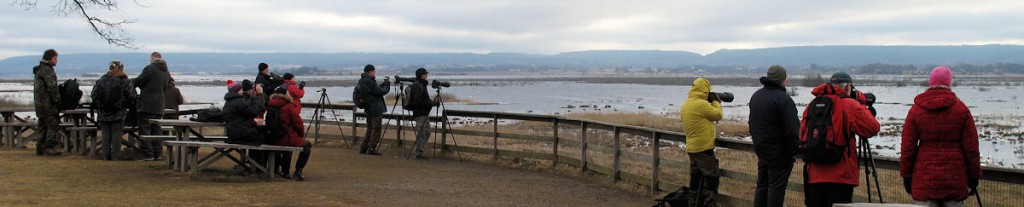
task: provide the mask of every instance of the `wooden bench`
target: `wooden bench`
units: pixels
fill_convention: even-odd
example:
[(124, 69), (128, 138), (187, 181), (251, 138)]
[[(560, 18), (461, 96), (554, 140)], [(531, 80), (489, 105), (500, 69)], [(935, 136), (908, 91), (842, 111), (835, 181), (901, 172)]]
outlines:
[(30, 129), (35, 131), (37, 124), (33, 122), (0, 122), (0, 128), (2, 139), (0, 139), (0, 145), (13, 148), (24, 148), (29, 138), (33, 136), (35, 133), (29, 135), (24, 137), (20, 136)]
[(141, 135), (139, 139), (147, 141), (173, 141), (177, 139), (177, 136), (169, 135)]
[[(206, 168), (211, 164), (224, 157), (228, 158), (238, 166), (248, 169), (255, 170), (266, 174), (268, 177), (273, 178), (277, 153), (289, 153), (302, 151), (301, 147), (266, 145), (257, 146), (225, 143), (221, 142), (183, 141), (167, 141), (165, 143), (167, 154), (169, 164), (177, 164), (177, 169), (182, 172), (190, 172), (194, 173)], [(256, 161), (250, 158), (247, 153), (247, 150), (262, 150), (268, 153), (266, 166), (262, 166)], [(207, 147), (215, 149), (212, 152), (200, 158), (198, 149), (203, 147)], [(176, 148), (180, 155), (174, 157)], [(239, 156), (235, 157), (231, 152), (235, 153)], [(176, 168), (172, 165), (172, 169)], [(171, 159), (177, 159), (172, 161)]]
[(69, 136), (66, 140), (66, 147), (69, 153), (78, 153), (82, 155), (86, 155), (91, 152), (94, 154), (98, 154), (97, 150), (99, 145), (98, 140), (98, 134), (99, 128), (94, 126), (85, 126), (81, 127), (72, 127), (64, 128), (69, 132)]

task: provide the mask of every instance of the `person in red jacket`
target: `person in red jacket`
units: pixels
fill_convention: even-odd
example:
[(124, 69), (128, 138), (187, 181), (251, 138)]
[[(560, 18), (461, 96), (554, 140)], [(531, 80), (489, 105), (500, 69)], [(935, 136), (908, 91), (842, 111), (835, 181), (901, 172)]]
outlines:
[(298, 181), (304, 180), (302, 173), (310, 155), (312, 144), (304, 139), (304, 126), (298, 110), (299, 103), (294, 100), (285, 87), (278, 87), (271, 96), (268, 106), (278, 108), (279, 112), (280, 120), (286, 131), (284, 138), (279, 140), (275, 145), (301, 147), (304, 149), (300, 152), (295, 166), (295, 170), (293, 176), (289, 176), (289, 170), (291, 162), (291, 153), (279, 153), (278, 160), (280, 160), (278, 168), (280, 168), (281, 176), (286, 179), (294, 179)]
[(300, 113), (302, 108), (301, 104), (301, 100), (304, 96), (305, 92), (304, 93), (305, 80), (297, 84), (294, 80), (294, 75), (290, 73), (285, 73), (282, 77), (284, 80), (282, 86), (288, 85), (286, 86), (288, 94), (292, 97), (294, 102), (298, 106), (298, 110)]
[(919, 204), (934, 206), (963, 206), (963, 201), (976, 190), (981, 173), (978, 135), (973, 117), (968, 107), (958, 99), (955, 93), (951, 91), (952, 73), (948, 67), (941, 66), (935, 68), (931, 73), (928, 90), (916, 96), (903, 126), (900, 163), (900, 173), (904, 180), (905, 191)]
[[(847, 126), (845, 127), (834, 127), (828, 134), (828, 138), (844, 139), (847, 144), (846, 155), (837, 163), (832, 164), (814, 163), (805, 163), (804, 170), (804, 181), (805, 205), (810, 207), (831, 206), (836, 203), (851, 203), (853, 190), (859, 183), (859, 173), (856, 153), (857, 145), (854, 137), (845, 135), (857, 135), (863, 138), (869, 138), (874, 136), (881, 130), (878, 122), (863, 103), (863, 95), (855, 92), (851, 77), (844, 72), (836, 72), (831, 78), (829, 83), (815, 87), (811, 93), (815, 96), (836, 96), (840, 98), (833, 105), (832, 126)], [(807, 129), (805, 123), (801, 123), (801, 134), (806, 134)], [(803, 122), (807, 120), (807, 109), (804, 109)], [(802, 141), (806, 141), (806, 137), (802, 137)]]

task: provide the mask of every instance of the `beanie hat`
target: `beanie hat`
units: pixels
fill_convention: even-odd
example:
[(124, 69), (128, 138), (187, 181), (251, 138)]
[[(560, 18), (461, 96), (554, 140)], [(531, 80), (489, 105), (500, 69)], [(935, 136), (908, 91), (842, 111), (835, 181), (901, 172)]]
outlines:
[(270, 67), (265, 63), (259, 63), (258, 67), (258, 71), (262, 71)]
[(292, 80), (295, 76), (293, 74), (289, 73), (285, 73), (282, 77), (286, 80)]
[(277, 87), (274, 91), (275, 94), (285, 94), (289, 91), (287, 91), (287, 87), (288, 86), (285, 85)]
[(229, 80), (228, 90), (229, 92), (236, 93), (242, 89), (242, 85), (240, 83), (234, 82)]
[(245, 79), (241, 84), (242, 90), (244, 91), (248, 91), (253, 89), (254, 87), (253, 82), (247, 79)]
[(952, 72), (948, 67), (944, 66), (939, 66), (934, 69), (931, 73), (929, 83), (930, 87), (940, 86), (951, 87), (952, 79)]
[(420, 78), (422, 75), (429, 74), (429, 72), (424, 68), (420, 68), (415, 71), (416, 78)]
[(366, 72), (375, 71), (375, 67), (371, 64), (369, 64), (364, 67), (364, 72)]
[(829, 82), (833, 84), (846, 83), (852, 83), (852, 77), (848, 74), (844, 72), (835, 72), (831, 77)]
[(786, 69), (779, 65), (773, 65), (768, 69), (766, 78), (767, 77), (774, 82), (777, 83), (781, 84), (787, 77), (787, 73)]

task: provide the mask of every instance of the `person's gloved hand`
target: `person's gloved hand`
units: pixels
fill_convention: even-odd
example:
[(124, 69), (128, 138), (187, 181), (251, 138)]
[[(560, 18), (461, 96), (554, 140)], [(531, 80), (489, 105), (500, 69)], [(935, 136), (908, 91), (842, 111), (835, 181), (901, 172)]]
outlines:
[(905, 191), (909, 194), (911, 194), (911, 189), (912, 184), (911, 177), (904, 177), (903, 179), (903, 183)]
[(969, 195), (977, 195), (978, 191), (977, 192), (977, 188), (979, 184), (979, 179), (975, 178), (969, 178), (968, 181), (968, 185), (970, 189)]
[(305, 81), (300, 81), (299, 85), (298, 83), (298, 87), (300, 90), (304, 90), (304, 85), (305, 87), (306, 83)]

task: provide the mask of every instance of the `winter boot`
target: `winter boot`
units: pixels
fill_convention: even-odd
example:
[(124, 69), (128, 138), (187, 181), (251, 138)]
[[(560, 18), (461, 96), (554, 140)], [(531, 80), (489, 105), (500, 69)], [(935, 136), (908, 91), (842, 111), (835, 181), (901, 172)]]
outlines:
[(294, 173), (293, 176), (294, 180), (299, 181), (304, 181), (304, 178), (302, 174), (302, 168), (297, 168)]

